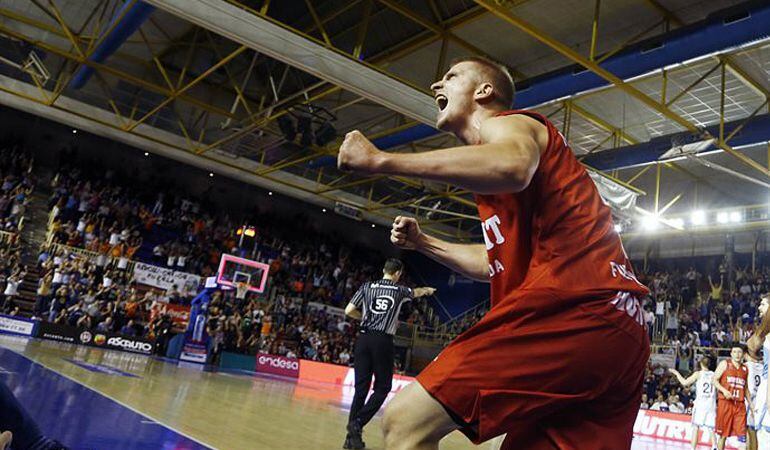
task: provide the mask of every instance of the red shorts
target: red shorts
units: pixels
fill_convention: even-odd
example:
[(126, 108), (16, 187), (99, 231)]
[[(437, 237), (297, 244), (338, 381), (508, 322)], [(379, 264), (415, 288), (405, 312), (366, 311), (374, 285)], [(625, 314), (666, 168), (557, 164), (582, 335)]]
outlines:
[(623, 311), (619, 310), (607, 300), (565, 299), (551, 292), (535, 291), (516, 291), (510, 297), (494, 306), (480, 322), (453, 341), (416, 379), (447, 411), (460, 426), (461, 431), (477, 444), (507, 432), (503, 449), (568, 449), (617, 450), (630, 448), (633, 425), (639, 410), (645, 368), (649, 357), (649, 342), (644, 328)]
[(726, 437), (733, 436), (745, 436), (747, 427), (747, 411), (744, 401), (735, 401), (719, 398), (717, 404), (717, 413), (715, 425), (715, 432), (720, 436)]

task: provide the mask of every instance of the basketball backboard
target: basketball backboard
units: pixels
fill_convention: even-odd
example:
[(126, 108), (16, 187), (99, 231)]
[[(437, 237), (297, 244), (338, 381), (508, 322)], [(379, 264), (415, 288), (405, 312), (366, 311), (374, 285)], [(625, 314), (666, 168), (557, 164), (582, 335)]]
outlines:
[(248, 285), (249, 292), (260, 293), (264, 292), (269, 272), (269, 265), (255, 261), (223, 253), (217, 273), (217, 283), (221, 286), (234, 290), (239, 283), (244, 283)]

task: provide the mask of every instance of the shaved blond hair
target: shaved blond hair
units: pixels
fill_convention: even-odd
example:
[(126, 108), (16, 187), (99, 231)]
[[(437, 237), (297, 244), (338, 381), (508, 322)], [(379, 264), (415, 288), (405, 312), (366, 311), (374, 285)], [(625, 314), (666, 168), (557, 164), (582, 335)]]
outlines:
[(494, 103), (506, 109), (512, 108), (515, 94), (515, 88), (513, 78), (506, 67), (487, 58), (479, 56), (470, 56), (468, 57), (458, 58), (453, 60), (450, 67), (463, 62), (472, 62), (481, 67), (483, 75), (486, 79), (484, 81), (490, 82), (493, 87)]

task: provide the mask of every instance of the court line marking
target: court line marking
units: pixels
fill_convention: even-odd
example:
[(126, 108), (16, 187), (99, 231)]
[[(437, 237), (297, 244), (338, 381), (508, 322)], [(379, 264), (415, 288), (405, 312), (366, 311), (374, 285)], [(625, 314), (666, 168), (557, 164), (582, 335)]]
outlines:
[[(193, 437), (186, 433), (181, 431), (170, 425), (147, 414), (142, 412), (135, 408), (105, 393), (99, 391), (81, 382), (70, 376), (60, 372), (40, 362), (36, 361), (25, 355), (1, 345), (0, 348), (12, 352), (34, 364), (38, 365), (49, 371), (61, 376), (118, 404), (128, 409), (141, 416), (154, 421), (155, 423), (159, 424), (176, 433), (212, 450), (220, 450), (216, 447), (205, 443), (200, 440)], [(102, 350), (106, 352), (111, 350)]]

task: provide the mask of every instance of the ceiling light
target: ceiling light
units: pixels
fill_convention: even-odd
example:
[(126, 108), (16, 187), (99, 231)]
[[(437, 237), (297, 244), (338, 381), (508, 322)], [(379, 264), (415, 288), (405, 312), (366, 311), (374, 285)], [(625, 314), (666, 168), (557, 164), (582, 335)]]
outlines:
[(214, 177), (214, 173), (209, 173), (209, 177)]
[(642, 216), (641, 222), (643, 229), (649, 231), (653, 231), (659, 228), (660, 224), (657, 216), (654, 215)]
[(679, 229), (683, 229), (684, 227), (684, 219), (680, 218), (674, 218), (669, 220), (669, 224), (673, 227)]
[(691, 217), (690, 220), (692, 224), (697, 226), (706, 224), (706, 216), (705, 212), (700, 210), (696, 210), (691, 213)]
[(272, 196), (273, 194), (272, 190), (271, 192), (270, 190), (268, 193), (269, 196)]
[(742, 216), (741, 212), (737, 211), (732, 211), (729, 216), (730, 222), (734, 223), (738, 223), (742, 221)]
[(75, 129), (73, 129), (72, 132), (73, 134), (77, 134), (77, 130)]
[(723, 224), (728, 223), (729, 219), (729, 216), (727, 212), (719, 212), (717, 215), (717, 221), (718, 223)]

